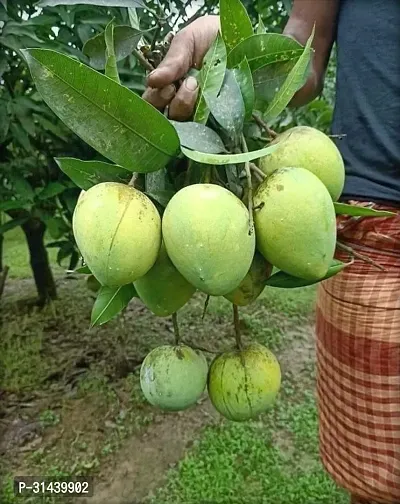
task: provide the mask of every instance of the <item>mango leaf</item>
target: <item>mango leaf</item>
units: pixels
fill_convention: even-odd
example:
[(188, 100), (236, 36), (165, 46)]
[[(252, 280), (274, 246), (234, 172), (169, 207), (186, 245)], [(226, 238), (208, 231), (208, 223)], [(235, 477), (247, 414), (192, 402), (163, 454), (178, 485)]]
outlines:
[(393, 217), (397, 215), (397, 213), (389, 211), (376, 210), (372, 208), (363, 207), (346, 204), (342, 203), (334, 202), (335, 211), (337, 215), (361, 216), (380, 217)]
[(196, 151), (192, 151), (183, 147), (182, 148), (183, 154), (190, 159), (199, 163), (215, 165), (226, 165), (243, 163), (269, 155), (277, 148), (279, 144), (275, 144), (262, 149), (246, 153), (222, 155), (220, 154), (209, 154)]
[(91, 327), (104, 324), (117, 315), (125, 308), (133, 297), (138, 297), (138, 296), (133, 284), (128, 284), (121, 287), (117, 287), (115, 288), (102, 286), (98, 294), (92, 310), (91, 319)]
[(222, 36), (223, 38), (228, 52), (234, 48), (238, 44), (247, 38), (253, 35), (253, 31), (252, 24), (245, 7), (240, 0), (220, 0), (219, 4), (220, 6), (220, 19)]
[(69, 158), (55, 158), (56, 162), (62, 171), (80, 188), (86, 190), (95, 185), (104, 182), (126, 182), (130, 177), (130, 172), (120, 166), (98, 161), (83, 161), (73, 158)]
[(0, 211), (5, 211), (13, 209), (21, 209), (21, 208), (25, 209), (29, 209), (30, 205), (30, 202), (26, 200), (22, 199), (15, 199), (17, 200), (12, 200), (1, 202), (0, 203)]
[(0, 0), (0, 2), (3, 6), (6, 11), (7, 9), (7, 0)]
[(64, 184), (57, 182), (50, 182), (36, 197), (40, 200), (45, 200), (53, 197), (65, 191), (67, 188)]
[[(142, 36), (143, 32), (130, 26), (120, 25), (114, 27), (114, 44), (116, 61), (120, 61), (132, 53), (133, 49), (137, 47), (138, 43)], [(86, 42), (83, 47), (82, 52), (89, 57), (90, 65), (94, 68), (100, 70), (104, 69), (106, 64), (106, 49), (105, 32), (101, 32)]]
[(13, 188), (14, 193), (18, 196), (23, 200), (33, 200), (34, 196), (34, 192), (31, 185), (23, 176), (16, 173), (11, 173), (11, 181)]
[(76, 4), (92, 5), (104, 7), (127, 7), (142, 8), (146, 8), (145, 3), (141, 0), (40, 0), (36, 7), (51, 7), (61, 5), (78, 5)]
[(259, 15), (258, 22), (258, 26), (256, 32), (256, 34), (262, 34), (266, 33), (266, 29), (262, 19), (261, 15)]
[(268, 107), (265, 116), (266, 120), (275, 119), (287, 106), (297, 91), (304, 85), (308, 71), (312, 53), (313, 50), (311, 46), (314, 37), (315, 29), (315, 25), (302, 54), (289, 74), (281, 87)]
[(106, 27), (104, 35), (105, 39), (106, 49), (106, 56), (105, 75), (120, 84), (119, 73), (118, 75), (117, 63), (114, 46), (114, 25), (112, 20)]
[(315, 281), (307, 280), (295, 277), (284, 272), (280, 271), (271, 276), (265, 283), (267, 286), (281, 288), (296, 288), (303, 287), (316, 284), (334, 276), (352, 263), (344, 263), (338, 260), (334, 259), (325, 277), (319, 280)]
[(250, 67), (246, 57), (243, 60), (233, 71), (236, 80), (239, 85), (241, 92), (245, 108), (245, 120), (249, 120), (251, 118), (254, 106), (255, 98), (255, 93), (254, 88), (253, 79)]
[(174, 195), (176, 191), (168, 190), (156, 190), (152, 192), (144, 192), (147, 196), (155, 201), (165, 208), (170, 200)]
[(10, 115), (8, 114), (7, 107), (5, 106), (1, 106), (0, 109), (0, 144), (3, 143), (7, 136), (10, 125), (11, 119)]
[(217, 96), (221, 88), (224, 79), (226, 67), (226, 48), (220, 33), (217, 37), (205, 56), (201, 70), (198, 75), (198, 79), (200, 90), (198, 99), (194, 115), (194, 121), (204, 124), (207, 122), (210, 113), (205, 98), (205, 94), (209, 99)]
[(304, 49), (302, 45), (290, 37), (284, 35), (271, 33), (265, 34), (257, 34), (250, 37), (238, 44), (228, 55), (228, 68), (233, 68), (239, 65), (242, 60), (247, 57), (252, 72), (263, 66), (280, 61), (297, 60), (302, 54)]
[(227, 151), (221, 139), (215, 131), (202, 124), (194, 122), (179, 122), (170, 120), (177, 132), (182, 146), (195, 150), (199, 150), (208, 153), (222, 153)]
[(292, 8), (292, 0), (282, 0), (286, 11), (287, 11), (287, 14), (290, 15)]
[(236, 79), (234, 74), (231, 70), (227, 70), (224, 79), (220, 92), (217, 96), (205, 95), (206, 102), (212, 115), (216, 120), (229, 135), (232, 139), (237, 139), (241, 133), (243, 128), (245, 113), (245, 106), (240, 87)]
[(91, 274), (91, 270), (86, 265), (76, 269), (75, 272), (75, 273), (82, 274)]
[(265, 103), (269, 104), (282, 86), (290, 72), (296, 64), (296, 60), (288, 60), (288, 61), (269, 64), (258, 69), (253, 73), (253, 77), (255, 97), (255, 108), (262, 111), (265, 107)]
[(106, 158), (134, 172), (144, 172), (155, 171), (165, 166), (170, 159), (176, 154), (179, 148), (179, 140), (175, 130), (166, 117), (134, 93), (105, 76), (85, 65), (69, 57), (51, 50), (41, 49), (29, 49), (23, 51), (37, 88), (44, 100), (68, 127)]
[(28, 219), (27, 217), (22, 217), (18, 218), (12, 219), (0, 225), (0, 235), (4, 234), (6, 232), (15, 228), (16, 227), (20, 226), (25, 223)]
[(66, 242), (59, 250), (57, 254), (57, 258), (56, 258), (58, 266), (62, 266), (62, 261), (66, 258), (72, 255), (75, 251), (75, 250), (74, 246), (72, 242)]

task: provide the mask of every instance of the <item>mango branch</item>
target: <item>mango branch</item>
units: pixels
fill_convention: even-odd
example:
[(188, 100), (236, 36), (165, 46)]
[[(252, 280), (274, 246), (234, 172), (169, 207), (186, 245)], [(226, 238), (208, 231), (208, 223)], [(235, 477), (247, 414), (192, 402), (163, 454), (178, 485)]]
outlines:
[(259, 168), (253, 163), (250, 163), (250, 168), (254, 173), (255, 174), (259, 176), (257, 177), (262, 179), (260, 180), (264, 180), (266, 178), (266, 174)]
[(206, 314), (210, 299), (210, 295), (207, 295), (204, 306), (203, 310), (202, 319), (203, 321), (204, 319)]
[(261, 128), (268, 134), (271, 139), (275, 139), (278, 135), (275, 131), (271, 129), (265, 121), (256, 114), (255, 113), (251, 115), (253, 119), (257, 124)]
[(387, 271), (384, 267), (377, 263), (372, 259), (367, 256), (366, 256), (355, 251), (350, 247), (338, 241), (336, 245), (338, 246), (336, 247), (347, 252), (352, 256), (361, 260), (362, 261), (372, 265), (378, 269), (382, 271)]
[(239, 316), (238, 307), (237, 305), (233, 304), (233, 313), (234, 325), (235, 333), (236, 343), (238, 350), (242, 350), (243, 346), (241, 338), (241, 333)]
[[(247, 181), (248, 191), (248, 200), (249, 222), (249, 235), (251, 235), (254, 231), (253, 206), (253, 193), (252, 180), (250, 167), (250, 163), (248, 160), (245, 164), (245, 169)], [(248, 147), (244, 136), (243, 134), (241, 140), (242, 144), (242, 148), (243, 152), (248, 152)]]

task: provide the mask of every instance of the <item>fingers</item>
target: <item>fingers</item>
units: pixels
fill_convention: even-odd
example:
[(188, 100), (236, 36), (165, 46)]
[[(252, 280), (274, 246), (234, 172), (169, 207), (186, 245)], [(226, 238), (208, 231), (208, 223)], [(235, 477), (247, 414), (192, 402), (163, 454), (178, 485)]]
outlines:
[(199, 89), (197, 81), (194, 77), (190, 76), (184, 82), (172, 100), (169, 107), (169, 118), (179, 121), (184, 121), (190, 119), (192, 116), (198, 95)]
[(194, 54), (194, 49), (193, 30), (185, 29), (176, 35), (172, 41), (169, 49), (164, 59), (157, 68), (157, 69), (150, 73), (147, 80), (148, 86), (152, 88), (162, 88), (182, 78), (189, 71)]
[(168, 105), (169, 105), (171, 101), (174, 97), (176, 93), (175, 85), (171, 84), (161, 89), (153, 88), (147, 88), (143, 94), (142, 98), (153, 105), (156, 109), (162, 110)]

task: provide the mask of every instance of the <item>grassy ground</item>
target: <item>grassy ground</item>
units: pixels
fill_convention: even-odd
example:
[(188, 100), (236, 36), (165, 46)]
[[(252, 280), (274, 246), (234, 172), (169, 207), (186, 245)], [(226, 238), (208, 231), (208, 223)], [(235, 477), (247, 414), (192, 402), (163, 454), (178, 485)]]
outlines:
[[(0, 418), (0, 472), (2, 476), (0, 504), (56, 503), (58, 499), (16, 499), (12, 492), (12, 474), (68, 475), (91, 474), (96, 477), (96, 496), (81, 504), (131, 504), (137, 502), (156, 504), (230, 503), (269, 504), (345, 504), (349, 499), (327, 476), (319, 462), (317, 438), (317, 415), (314, 394), (314, 361), (312, 325), (315, 290), (311, 288), (292, 291), (268, 289), (257, 303), (240, 312), (245, 341), (255, 340), (266, 345), (279, 356), (283, 373), (282, 393), (275, 407), (256, 421), (240, 424), (222, 420), (214, 411), (206, 397), (194, 408), (178, 414), (161, 413), (144, 402), (138, 382), (138, 368), (145, 354), (156, 345), (173, 341), (172, 323), (167, 319), (158, 319), (145, 311), (138, 300), (133, 301), (123, 315), (102, 327), (90, 330), (89, 323), (93, 295), (86, 289), (84, 277), (66, 277), (57, 269), (59, 300), (42, 311), (29, 311), (16, 301), (33, 295), (34, 291), (21, 234), (14, 230), (6, 239), (6, 261), (11, 267), (12, 278), (8, 281), (1, 313), (3, 325), (0, 342), (1, 393)], [(212, 299), (205, 321), (200, 320), (205, 297), (197, 295), (180, 313), (181, 331), (185, 340), (219, 351), (230, 348), (233, 342), (230, 304), (223, 299)]]

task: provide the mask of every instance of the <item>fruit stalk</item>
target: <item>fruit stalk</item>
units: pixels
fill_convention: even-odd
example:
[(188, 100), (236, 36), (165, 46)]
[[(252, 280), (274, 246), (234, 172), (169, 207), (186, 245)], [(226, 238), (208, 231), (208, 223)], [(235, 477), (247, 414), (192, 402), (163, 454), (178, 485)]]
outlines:
[(234, 323), (236, 342), (237, 347), (240, 351), (243, 347), (241, 337), (240, 322), (239, 317), (238, 306), (234, 304), (233, 305), (233, 313)]
[(270, 128), (269, 127), (266, 122), (262, 119), (256, 114), (252, 114), (252, 117), (257, 124), (259, 126), (263, 129), (264, 129), (271, 139), (275, 139), (278, 135), (275, 131)]
[(175, 338), (175, 344), (178, 345), (179, 345), (180, 341), (180, 335), (178, 322), (177, 317), (177, 312), (174, 312), (172, 316), (173, 325)]
[[(249, 235), (253, 234), (254, 230), (253, 207), (253, 193), (252, 180), (250, 167), (250, 163), (248, 160), (245, 164), (245, 170), (247, 179), (248, 193), (248, 200), (249, 222)], [(243, 152), (248, 152), (247, 144), (244, 135), (242, 135), (242, 148)]]

